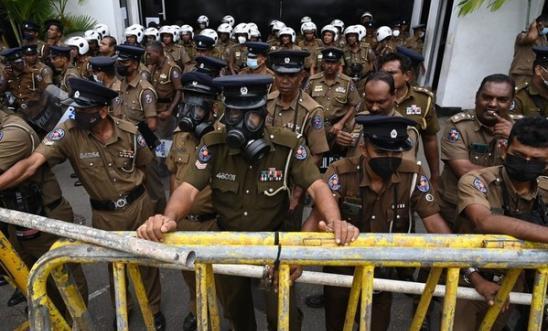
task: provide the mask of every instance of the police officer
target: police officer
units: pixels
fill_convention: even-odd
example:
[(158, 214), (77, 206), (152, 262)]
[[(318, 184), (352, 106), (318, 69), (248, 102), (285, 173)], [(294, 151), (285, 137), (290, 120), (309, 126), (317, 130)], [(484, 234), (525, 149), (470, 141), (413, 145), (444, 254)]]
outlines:
[(366, 28), (366, 34), (363, 40), (363, 43), (367, 43), (372, 49), (376, 49), (377, 44), (376, 35), (376, 31), (375, 27), (372, 23), (368, 23), (364, 25)]
[(120, 94), (121, 86), (121, 81), (116, 76), (115, 68), (116, 58), (112, 57), (102, 56), (98, 56), (96, 57), (92, 57), (89, 61), (93, 80), (114, 91)]
[[(42, 86), (46, 86), (53, 83), (53, 73), (50, 67), (41, 62), (38, 55), (37, 45), (27, 45), (22, 47), (22, 52), (23, 58), (25, 62), (26, 68), (32, 72), (37, 82)], [(34, 85), (37, 87), (38, 83)]]
[(175, 43), (175, 32), (176, 31), (167, 26), (163, 26), (159, 31), (161, 40), (164, 46), (164, 50), (166, 54), (170, 56), (175, 63), (181, 68), (185, 68), (185, 66), (189, 66), (191, 63), (191, 59), (187, 53), (184, 47)]
[(376, 35), (377, 45), (375, 51), (376, 55), (380, 57), (396, 51), (396, 45), (394, 41), (391, 28), (387, 26), (380, 26), (376, 31)]
[(21, 26), (23, 43), (22, 42), (23, 46), (32, 45), (36, 45), (37, 50), (40, 57), (42, 56), (42, 52), (45, 45), (44, 41), (39, 39), (40, 29), (39, 25), (32, 21), (24, 21)]
[(409, 83), (414, 86), (418, 85), (417, 80), (423, 68), (424, 56), (420, 53), (410, 48), (405, 47), (401, 46), (396, 46), (396, 52), (401, 55), (406, 56), (410, 59), (412, 67), (412, 77), (410, 77)]
[[(226, 111), (225, 116), (226, 129), (218, 130), (205, 135), (202, 139), (195, 158), (190, 161), (191, 165), (183, 176), (183, 183), (176, 189), (169, 202), (165, 214), (152, 217), (138, 229), (138, 235), (143, 238), (158, 241), (163, 237), (163, 233), (176, 230), (177, 221), (187, 215), (199, 192), (209, 184), (212, 190), (213, 207), (218, 214), (217, 225), (223, 231), (274, 231), (280, 229), (284, 223), (288, 201), (287, 182), (294, 181), (309, 192), (320, 207), (320, 212), (331, 228), (345, 229), (337, 235), (341, 242), (348, 242), (356, 238), (356, 232), (350, 229), (347, 223), (338, 221), (340, 217), (338, 209), (326, 185), (320, 180), (319, 173), (306, 146), (294, 134), (282, 129), (265, 127), (267, 89), (272, 80), (270, 76), (250, 75), (218, 77), (213, 81), (223, 88)], [(256, 330), (256, 325), (249, 279), (227, 276), (218, 276), (224, 312), (235, 330)], [(276, 299), (271, 291), (267, 291), (267, 310), (269, 330), (276, 330)], [(300, 330), (300, 316), (295, 305), (290, 305), (290, 330)], [(293, 281), (299, 274), (299, 269), (294, 269), (292, 273)]]
[[(541, 118), (525, 118), (516, 121), (509, 136), (508, 145), (503, 154), (503, 165), (496, 166), (472, 171), (461, 177), (458, 186), (458, 213), (463, 217), (459, 227), (459, 233), (493, 233), (509, 235), (519, 239), (548, 244), (548, 221), (541, 192), (538, 188), (537, 179), (544, 173), (548, 163), (548, 120)], [(455, 314), (454, 330), (469, 330), (478, 328), (488, 308), (493, 305), (504, 273), (493, 269), (486, 270), (474, 268), (468, 268), (463, 271), (463, 282), (470, 284), (485, 298), (485, 302), (458, 299)], [(513, 309), (511, 308), (501, 312), (492, 330), (501, 330), (505, 325)], [(514, 287), (516, 291), (531, 290), (531, 284), (520, 277)], [(546, 324), (541, 328), (546, 330)]]
[(227, 63), (223, 60), (219, 58), (215, 57), (205, 56), (199, 56), (195, 58), (196, 64), (194, 70), (207, 74), (213, 78), (217, 77), (226, 71)]
[(301, 48), (295, 44), (296, 42), (296, 34), (293, 28), (288, 27), (284, 27), (279, 31), (278, 36), (278, 43), (271, 46), (271, 51), (280, 50), (301, 50)]
[(205, 57), (215, 57), (222, 58), (221, 54), (216, 51), (215, 46), (215, 40), (207, 36), (203, 35), (198, 35), (194, 38), (195, 52), (195, 58), (200, 56)]
[[(71, 104), (75, 109), (75, 119), (66, 121), (47, 135), (34, 153), (12, 167), (0, 177), (0, 187), (5, 187), (14, 182), (24, 180), (36, 173), (39, 168), (47, 162), (51, 166), (69, 159), (79, 178), (90, 197), (93, 227), (111, 231), (122, 231), (135, 230), (148, 217), (154, 213), (154, 205), (143, 185), (145, 178), (144, 167), (154, 159), (143, 138), (138, 132), (134, 124), (119, 119), (115, 119), (108, 115), (108, 106), (117, 93), (99, 84), (83, 79), (71, 78), (69, 82), (72, 92), (73, 103)], [(160, 286), (158, 269), (142, 267), (141, 272), (149, 300), (150, 309), (155, 316), (154, 320), (156, 329), (161, 330), (165, 328), (165, 320), (160, 310)]]
[(89, 78), (88, 63), (88, 57), (89, 45), (87, 40), (82, 37), (77, 36), (69, 38), (65, 41), (65, 46), (69, 46), (71, 49), (71, 63), (78, 71), (79, 77), (85, 78)]
[(304, 70), (311, 74), (311, 70), (314, 65), (315, 60), (317, 56), (316, 52), (322, 47), (321, 40), (316, 38), (317, 30), (316, 24), (312, 22), (306, 22), (301, 24), (301, 28), (302, 40), (298, 41), (298, 46), (302, 49), (308, 51), (311, 55), (305, 59)]
[(430, 179), (437, 190), (439, 175), (439, 150), (438, 146), (437, 133), (440, 129), (436, 112), (434, 96), (428, 89), (411, 85), (409, 82), (413, 76), (412, 73), (412, 64), (409, 58), (397, 53), (390, 53), (380, 58), (379, 65), (382, 70), (392, 75), (394, 79), (396, 90), (396, 110), (401, 114), (417, 123), (417, 128), (420, 133), (425, 155), (430, 171)]
[(512, 115), (517, 118), (522, 116), (535, 117), (537, 116), (548, 117), (548, 85), (544, 82), (548, 82), (548, 46), (542, 47), (533, 47), (533, 50), (536, 55), (532, 68), (533, 75), (530, 80), (517, 87), (514, 109), (512, 109)]
[(374, 51), (370, 47), (364, 46), (360, 43), (359, 36), (359, 31), (357, 26), (350, 26), (343, 32), (346, 39), (346, 45), (343, 50), (344, 52), (344, 72), (347, 76), (351, 77), (356, 81), (358, 81), (365, 77), (370, 71), (374, 70), (375, 60), (376, 62)]
[(475, 111), (458, 113), (450, 118), (441, 138), (441, 160), (445, 163), (440, 180), (439, 192), (441, 213), (446, 221), (453, 227), (456, 220), (457, 196), (457, 182), (465, 174), (473, 170), (478, 170), (488, 167), (502, 164), (502, 156), (512, 124), (509, 120), (509, 110), (512, 104), (514, 93), (514, 83), (510, 77), (500, 74), (495, 74), (484, 78), (476, 94)]
[(338, 37), (338, 30), (335, 26), (331, 25), (327, 25), (322, 28), (320, 33), (321, 41), (321, 46), (316, 49), (315, 54), (314, 62), (311, 68), (311, 75), (312, 75), (321, 71), (322, 55), (321, 50), (324, 48), (331, 47), (338, 48), (336, 41)]
[[(217, 99), (218, 90), (214, 86), (210, 75), (196, 71), (183, 74), (182, 78), (184, 95), (183, 101), (184, 105), (177, 116), (178, 126), (173, 135), (173, 143), (166, 160), (166, 165), (170, 173), (170, 189), (171, 195), (183, 182), (183, 177), (188, 168), (194, 166), (191, 160), (199, 146), (200, 139), (207, 133), (213, 131), (214, 110), (213, 106)], [(211, 188), (208, 186), (198, 194), (187, 216), (179, 221), (177, 229), (181, 231), (210, 231), (217, 230), (216, 221), (216, 215), (211, 198)], [(196, 292), (195, 273), (183, 270), (183, 276), (189, 291), (189, 313), (185, 318), (183, 324), (183, 330), (188, 331), (196, 329)]]
[(412, 35), (405, 41), (404, 46), (408, 48), (412, 49), (422, 54), (423, 52), (424, 42), (426, 29), (426, 25), (424, 24), (418, 24), (414, 26), (413, 27), (413, 35)]
[(157, 103), (156, 107), (158, 114), (158, 121), (156, 131), (157, 136), (162, 139), (166, 139), (170, 138), (175, 127), (175, 110), (181, 99), (182, 92), (181, 91), (181, 68), (164, 54), (164, 50), (160, 42), (154, 41), (147, 45), (146, 50), (147, 55), (146, 59), (151, 75), (151, 82), (157, 94)]
[(194, 36), (193, 29), (190, 25), (183, 25), (182, 27), (181, 25), (180, 36), (181, 36), (180, 41), (180, 45), (184, 47), (191, 60), (191, 62), (194, 61), (195, 56), (195, 45), (193, 39)]
[(215, 48), (218, 54), (221, 54), (221, 59), (227, 60), (226, 55), (229, 54), (228, 50), (231, 46), (235, 44), (233, 40), (231, 40), (232, 28), (231, 24), (225, 23), (221, 23), (217, 29), (217, 32), (219, 36), (219, 39)]
[(226, 56), (229, 68), (230, 73), (234, 75), (236, 74), (246, 66), (247, 58), (247, 47), (244, 45), (249, 38), (249, 31), (244, 23), (242, 23), (237, 25), (234, 29), (234, 36), (238, 41), (238, 43), (228, 48), (228, 53)]
[(54, 80), (55, 85), (64, 91), (69, 92), (68, 79), (71, 78), (81, 78), (78, 69), (71, 64), (71, 51), (70, 47), (62, 46), (54, 46), (49, 46), (49, 51), (51, 55), (51, 62), (53, 66), (55, 71)]
[(268, 68), (267, 63), (268, 55), (270, 47), (269, 43), (261, 42), (253, 42), (249, 41), (244, 44), (247, 48), (247, 54), (246, 67), (241, 70), (238, 74), (255, 74), (275, 76), (274, 72)]
[(326, 48), (322, 50), (323, 71), (310, 77), (304, 91), (313, 98), (316, 102), (324, 107), (324, 114), (325, 128), (329, 146), (333, 149), (335, 142), (335, 138), (338, 131), (342, 130), (351, 131), (351, 125), (355, 111), (355, 107), (361, 102), (360, 97), (351, 78), (339, 72), (340, 72), (340, 61), (344, 53), (339, 48)]
[[(419, 165), (402, 157), (402, 152), (412, 148), (412, 143), (407, 134), (407, 127), (414, 125), (412, 121), (402, 117), (375, 115), (357, 115), (356, 122), (363, 126), (363, 140), (360, 144), (360, 155), (333, 162), (323, 177), (336, 199), (344, 219), (359, 228), (360, 232), (381, 233), (410, 233), (413, 226), (413, 212), (417, 212), (422, 219), (428, 232), (441, 233), (451, 233), (441, 216), (431, 184)], [(345, 289), (325, 286), (326, 330), (333, 331), (343, 329), (349, 293), (349, 289)], [(392, 295), (388, 292), (373, 294), (372, 323), (371, 330), (386, 330), (390, 322), (390, 314)], [(303, 231), (315, 231), (315, 225), (321, 218), (315, 209), (303, 227)], [(325, 267), (326, 272), (352, 274), (354, 268), (342, 267)], [(394, 276), (396, 269), (379, 269), (383, 274), (383, 278)]]

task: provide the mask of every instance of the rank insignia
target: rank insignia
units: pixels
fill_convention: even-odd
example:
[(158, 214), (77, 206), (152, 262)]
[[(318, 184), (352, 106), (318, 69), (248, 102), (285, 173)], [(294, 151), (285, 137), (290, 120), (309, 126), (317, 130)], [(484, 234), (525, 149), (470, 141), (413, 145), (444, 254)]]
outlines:
[(275, 168), (268, 168), (268, 170), (263, 170), (260, 172), (259, 179), (260, 182), (266, 182), (281, 181), (283, 178), (283, 173), (282, 171)]
[(207, 166), (207, 164), (205, 163), (203, 163), (198, 160), (196, 160), (195, 165), (197, 169), (202, 170), (206, 168)]
[(198, 160), (203, 163), (207, 163), (211, 158), (211, 156), (208, 151), (207, 145), (203, 145), (199, 150), (198, 155)]
[(453, 143), (457, 142), (460, 138), (460, 134), (458, 130), (455, 128), (451, 128), (449, 131), (447, 139), (449, 140), (449, 142)]
[(295, 158), (298, 160), (304, 160), (308, 157), (308, 153), (306, 149), (303, 145), (300, 145), (297, 149), (295, 153)]
[(487, 188), (483, 182), (479, 177), (476, 177), (473, 182), (474, 187), (479, 191), (482, 193), (486, 193), (487, 192)]
[(420, 115), (422, 112), (421, 108), (416, 105), (412, 105), (412, 106), (406, 108), (406, 114), (409, 115)]
[(322, 129), (324, 126), (323, 120), (321, 116), (319, 115), (315, 115), (312, 120), (312, 127), (316, 129)]
[(338, 175), (335, 173), (329, 177), (328, 181), (328, 185), (332, 192), (333, 191), (338, 191), (341, 187)]
[(425, 193), (429, 191), (430, 190), (430, 186), (428, 178), (426, 176), (422, 175), (417, 186), (417, 189), (422, 192)]
[(346, 93), (346, 91), (345, 87), (341, 86), (338, 86), (335, 90), (335, 92), (340, 93)]

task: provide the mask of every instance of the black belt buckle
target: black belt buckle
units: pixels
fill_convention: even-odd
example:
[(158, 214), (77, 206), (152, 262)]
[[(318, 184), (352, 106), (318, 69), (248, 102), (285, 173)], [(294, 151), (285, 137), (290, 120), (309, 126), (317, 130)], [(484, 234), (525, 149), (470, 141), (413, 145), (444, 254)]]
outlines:
[(120, 197), (120, 198), (113, 202), (114, 206), (114, 209), (120, 209), (126, 207), (128, 204), (127, 196), (123, 196), (125, 197)]

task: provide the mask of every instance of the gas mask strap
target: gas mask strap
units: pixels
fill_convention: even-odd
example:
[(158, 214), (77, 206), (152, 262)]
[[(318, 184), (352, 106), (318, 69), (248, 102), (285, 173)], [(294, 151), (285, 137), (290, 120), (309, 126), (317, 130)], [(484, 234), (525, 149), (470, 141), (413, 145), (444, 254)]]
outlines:
[(293, 154), (293, 149), (290, 149), (285, 163), (283, 181), (283, 185), (275, 191), (270, 193), (266, 189), (263, 193), (267, 196), (273, 196), (283, 190), (286, 190), (288, 194), (288, 198), (291, 198), (291, 189), (288, 187), (287, 182), (287, 177), (288, 172), (292, 154)]
[[(410, 208), (410, 203), (414, 190), (415, 189), (418, 176), (418, 172), (415, 172), (412, 177), (409, 201), (408, 205), (409, 217), (409, 225), (408, 232), (406, 233), (411, 233), (412, 229), (413, 221), (413, 212), (411, 206)], [(417, 160), (416, 164), (420, 167), (422, 162)]]

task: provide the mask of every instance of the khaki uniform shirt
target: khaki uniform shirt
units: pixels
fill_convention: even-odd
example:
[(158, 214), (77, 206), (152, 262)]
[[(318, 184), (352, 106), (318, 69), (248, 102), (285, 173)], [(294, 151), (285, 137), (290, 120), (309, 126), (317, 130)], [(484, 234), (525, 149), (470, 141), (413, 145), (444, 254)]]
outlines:
[(363, 44), (368, 44), (372, 49), (376, 49), (377, 43), (376, 36), (372, 35), (370, 36), (366, 36), (362, 41)]
[[(166, 165), (170, 173), (175, 176), (176, 187), (183, 183), (183, 177), (190, 167), (196, 167), (191, 161), (197, 152), (200, 141), (191, 133), (181, 131), (177, 128), (173, 136), (173, 143), (166, 159)], [(206, 186), (197, 196), (191, 208), (189, 213), (199, 215), (215, 213), (211, 197), (212, 191), (210, 186)]]
[(138, 132), (136, 126), (129, 122), (109, 117), (113, 121), (114, 129), (113, 137), (105, 144), (98, 140), (90, 131), (77, 128), (74, 120), (68, 120), (52, 131), (46, 136), (36, 150), (46, 158), (51, 166), (61, 163), (68, 159), (91, 199), (113, 201), (125, 195), (143, 183), (145, 175), (143, 170), (146, 165), (153, 160), (153, 156), (142, 137)]
[(435, 106), (435, 97), (429, 90), (425, 88), (408, 85), (408, 91), (402, 100), (396, 103), (396, 110), (405, 117), (417, 122), (417, 127), (422, 134), (429, 135), (435, 135), (440, 129)]
[(254, 70), (248, 67), (246, 67), (239, 71), (238, 74), (251, 74), (264, 75), (268, 75), (272, 76), (273, 80), (275, 77), (275, 73), (265, 65), (262, 66)]
[(266, 120), (266, 127), (280, 127), (289, 129), (294, 132), (303, 135), (307, 145), (314, 154), (321, 154), (329, 150), (324, 125), (324, 113), (323, 108), (306, 93), (302, 90), (288, 109), (282, 109), (279, 98), (279, 91), (273, 91), (268, 96), (267, 108), (268, 114)]
[(12, 74), (12, 78), (7, 80), (7, 88), (17, 100), (19, 107), (24, 111), (27, 107), (29, 103), (35, 103), (40, 100), (42, 93), (46, 86), (42, 78), (37, 76), (34, 71), (27, 68), (25, 68), (23, 72), (16, 76)]
[(540, 116), (548, 118), (548, 100), (547, 100), (539, 94), (533, 85), (529, 83), (525, 83), (525, 84), (517, 88), (516, 95), (514, 101), (514, 106), (512, 110), (512, 115), (514, 115), (515, 119), (519, 119), (521, 116), (531, 117)]
[(316, 52), (322, 45), (320, 40), (318, 39), (314, 39), (313, 41), (309, 42), (305, 40), (303, 40), (299, 41), (297, 45), (303, 50), (307, 50), (310, 54), (309, 56), (305, 58), (304, 67), (307, 71), (315, 64), (315, 60), (317, 56)]
[(43, 62), (39, 61), (34, 65), (32, 66), (28, 66), (28, 67), (34, 74), (36, 81), (37, 81), (41, 84), (44, 84), (41, 86), (46, 86), (50, 84), (53, 84), (53, 72), (50, 67), (46, 65)]
[(521, 45), (519, 40), (523, 38), (527, 35), (527, 31), (519, 33), (516, 38), (514, 46), (514, 55), (512, 63), (511, 62), (510, 73), (512, 75), (517, 75), (532, 76), (533, 64), (536, 56), (533, 50), (533, 46), (548, 46), (548, 41), (546, 36), (540, 36), (535, 42), (531, 44)]
[(68, 93), (70, 93), (70, 89), (68, 83), (68, 79), (71, 78), (82, 78), (79, 73), (78, 68), (70, 66), (59, 76), (60, 79), (57, 85), (59, 88)]
[(354, 75), (352, 68), (354, 66), (361, 65), (360, 77), (365, 77), (369, 72), (373, 70), (374, 66), (374, 54), (372, 50), (368, 47), (362, 47), (361, 45), (355, 49), (347, 45), (343, 50), (344, 52), (344, 73), (352, 78)]
[(170, 56), (173, 61), (181, 68), (185, 68), (185, 65), (190, 64), (191, 60), (190, 56), (187, 53), (184, 47), (180, 45), (176, 44), (172, 44), (168, 46), (164, 46), (164, 50), (166, 54)]
[(157, 94), (157, 111), (159, 112), (166, 111), (170, 106), (174, 96), (175, 96), (176, 90), (172, 81), (181, 79), (181, 68), (166, 56), (163, 62), (157, 67), (150, 67), (152, 85)]
[[(231, 149), (225, 144), (226, 132), (222, 130), (209, 133), (203, 137), (195, 159), (191, 160), (191, 164), (182, 180), (201, 190), (210, 185), (212, 189), (213, 204), (219, 216), (219, 226), (222, 230), (237, 231), (272, 231), (280, 228), (286, 218), (289, 205), (288, 185), (297, 185), (306, 189), (314, 182), (320, 178), (319, 171), (311, 159), (309, 150), (293, 133), (277, 128), (265, 128), (264, 138), (271, 146), (271, 150), (255, 165), (249, 164), (238, 150)], [(283, 172), (287, 165), (287, 173)]]
[(361, 232), (398, 233), (407, 233), (412, 226), (412, 213), (417, 212), (423, 219), (439, 212), (439, 208), (434, 196), (430, 183), (419, 165), (412, 161), (403, 159), (399, 168), (392, 176), (389, 182), (384, 185), (379, 193), (371, 189), (371, 179), (365, 167), (367, 160), (362, 156), (356, 156), (337, 161), (331, 164), (325, 174), (324, 178), (337, 201), (343, 218), (359, 228)]
[(185, 50), (187, 54), (191, 60), (191, 62), (194, 62), (196, 55), (195, 45), (193, 41), (189, 42), (191, 43), (183, 43), (181, 42), (180, 44)]
[(324, 120), (333, 124), (347, 114), (348, 106), (357, 106), (360, 102), (360, 97), (351, 78), (343, 74), (337, 74), (335, 81), (328, 83), (323, 72), (311, 76), (304, 90), (309, 95), (319, 104), (324, 107)]
[(238, 71), (242, 69), (246, 66), (247, 59), (247, 55), (248, 51), (246, 45), (235, 44), (228, 48), (228, 52), (225, 56), (227, 57), (227, 62), (234, 70)]
[(149, 117), (157, 117), (157, 112), (156, 108), (157, 96), (155, 90), (149, 82), (145, 80), (138, 74), (132, 81), (128, 82), (126, 77), (121, 81), (120, 88), (120, 93), (118, 97), (113, 100), (113, 116), (136, 123), (140, 122)]
[(230, 55), (229, 48), (236, 44), (236, 43), (231, 40), (226, 41), (228, 42), (223, 42), (219, 41), (215, 47), (216, 51), (216, 53), (221, 55), (221, 59), (226, 61), (230, 58), (226, 57)]
[(422, 54), (423, 50), (424, 44), (423, 40), (417, 36), (411, 36), (405, 40), (404, 45), (407, 49), (408, 48), (412, 49)]
[(376, 55), (380, 57), (390, 53), (395, 53), (396, 51), (396, 45), (393, 40), (391, 40), (386, 43), (378, 43), (376, 49)]
[(283, 46), (278, 43), (273, 45), (272, 45), (270, 49), (270, 52), (282, 50), (302, 50), (300, 49), (302, 48), (295, 44), (291, 44), (291, 46), (287, 47), (288, 46)]
[[(458, 184), (458, 203), (457, 207), (458, 214), (461, 214), (467, 206), (474, 204), (478, 204), (490, 209), (493, 214), (503, 215), (504, 211), (503, 207), (509, 208), (511, 212), (524, 212), (532, 210), (538, 191), (526, 196), (520, 196), (513, 186), (506, 171), (503, 166), (495, 166), (476, 171), (472, 171), (461, 177)], [(480, 233), (472, 221), (462, 216), (459, 229), (459, 233)], [(503, 200), (502, 185), (505, 185), (509, 196), (509, 206), (503, 206)]]
[(486, 167), (488, 167), (502, 164), (502, 149), (507, 143), (507, 139), (498, 139), (484, 126), (479, 121), (476, 117), (474, 112), (465, 112), (454, 115), (450, 118), (447, 126), (441, 138), (441, 158), (444, 162), (444, 168), (440, 178), (439, 193), (442, 199), (456, 206), (458, 200), (457, 191), (457, 186), (458, 178), (447, 163), (447, 161), (458, 160), (468, 160), (474, 164)]

